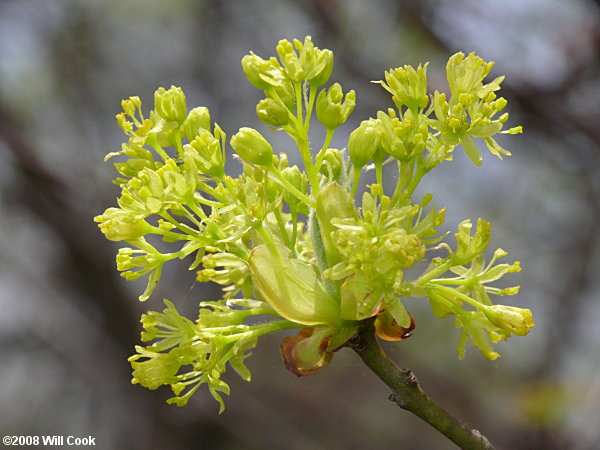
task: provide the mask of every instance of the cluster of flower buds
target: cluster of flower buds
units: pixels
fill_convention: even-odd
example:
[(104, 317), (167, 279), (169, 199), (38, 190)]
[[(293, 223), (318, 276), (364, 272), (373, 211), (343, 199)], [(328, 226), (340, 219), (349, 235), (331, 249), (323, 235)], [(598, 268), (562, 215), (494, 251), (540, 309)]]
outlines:
[(283, 68), (283, 72), (290, 81), (297, 83), (307, 81), (312, 87), (318, 87), (326, 83), (331, 75), (333, 66), (333, 55), (332, 51), (327, 49), (321, 50), (314, 46), (310, 37), (306, 37), (303, 43), (296, 39), (291, 43), (287, 40), (281, 40), (277, 45), (276, 49)]
[[(314, 95), (317, 88), (325, 84), (331, 76), (333, 65), (333, 53), (329, 50), (315, 47), (310, 37), (305, 37), (304, 42), (281, 40), (276, 48), (279, 59), (273, 57), (266, 60), (251, 52), (242, 59), (242, 67), (247, 78), (256, 87), (264, 91), (266, 98), (259, 102), (256, 109), (257, 116), (262, 122), (274, 127), (286, 127), (295, 121), (295, 108), (301, 106), (297, 103), (302, 101), (305, 82)], [(355, 91), (350, 91), (344, 95), (339, 84), (335, 83), (328, 89), (321, 90), (316, 101), (316, 111), (319, 121), (328, 129), (335, 129), (345, 122), (355, 106)], [(294, 127), (286, 131), (292, 132)]]
[(428, 63), (423, 66), (419, 65), (416, 70), (411, 66), (405, 66), (388, 70), (385, 74), (385, 82), (381, 81), (380, 83), (386, 90), (392, 94), (392, 99), (398, 110), (400, 110), (405, 107), (412, 111), (424, 110), (429, 103), (429, 99), (427, 89), (427, 81), (426, 74)]

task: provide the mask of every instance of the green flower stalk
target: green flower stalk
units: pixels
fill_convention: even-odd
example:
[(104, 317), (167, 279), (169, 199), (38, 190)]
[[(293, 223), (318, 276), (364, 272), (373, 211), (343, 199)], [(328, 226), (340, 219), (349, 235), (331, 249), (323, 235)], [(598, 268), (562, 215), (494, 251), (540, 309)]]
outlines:
[[(476, 167), (484, 161), (475, 140), (482, 139), (494, 156), (510, 155), (493, 140), (497, 133), (521, 133), (520, 126), (502, 131), (508, 118), (505, 99), (495, 97), (503, 77), (484, 83), (493, 66), (474, 54), (451, 56), (446, 69), (451, 96), (427, 90), (427, 66), (390, 68), (380, 85), (391, 93), (394, 105), (361, 122), (348, 136), (346, 151), (329, 148), (335, 131), (349, 120), (357, 99), (353, 90), (344, 94), (340, 84), (325, 85), (332, 74), (333, 52), (316, 48), (309, 36), (302, 41), (279, 41), (276, 57), (264, 59), (252, 53), (242, 59), (242, 69), (250, 82), (265, 93), (255, 109), (259, 120), (290, 137), (305, 167), (289, 166), (287, 153), (276, 153), (268, 138), (254, 128), (242, 127), (229, 141), (243, 170), (239, 176), (228, 175), (226, 135), (204, 106), (188, 110), (181, 88), (157, 89), (153, 109), (145, 116), (138, 96), (124, 100), (117, 121), (127, 138), (120, 151), (109, 153), (120, 176), (114, 181), (122, 188), (117, 204), (95, 218), (107, 239), (128, 243), (117, 255), (117, 268), (128, 281), (148, 276), (148, 283), (139, 300), (150, 298), (166, 262), (185, 259), (199, 282), (214, 282), (223, 286), (222, 298), (201, 300), (196, 321), (181, 316), (172, 302), (165, 300), (166, 310), (142, 315), (143, 343), (131, 359), (135, 382), (152, 390), (167, 384), (175, 396), (168, 402), (183, 406), (203, 383), (224, 410), (223, 394), (229, 395), (229, 387), (222, 377), (229, 366), (247, 381), (251, 375), (244, 362), (262, 334), (298, 328), (298, 335), (285, 337), (280, 350), (286, 367), (300, 377), (320, 372), (344, 346), (353, 347), (373, 370), (397, 392), (399, 388), (370, 333), (391, 341), (403, 341), (419, 330), (409, 311), (412, 302), (428, 301), (436, 318), (452, 317), (463, 334), (456, 338), (459, 357), (464, 357), (469, 339), (488, 360), (499, 357), (492, 344), (513, 335), (524, 336), (535, 326), (530, 310), (494, 303), (493, 297), (517, 294), (518, 287), (500, 289), (491, 285), (505, 275), (520, 271), (519, 263), (497, 264), (507, 253), (498, 248), (486, 264), (492, 224), (484, 220), (460, 222), (453, 245), (442, 230), (445, 208), (432, 207), (432, 194), (414, 200), (414, 190), (428, 172), (449, 159), (460, 144)], [(408, 408), (466, 447), (479, 439), (466, 432), (453, 419), (421, 412), (440, 408), (419, 392), (419, 403)], [(312, 148), (308, 135), (315, 113), (326, 134), (320, 148)], [(384, 192), (382, 164), (395, 165), (398, 182), (392, 191)], [(357, 199), (362, 171), (373, 164), (377, 180)], [(266, 322), (246, 321), (256, 315), (272, 317)], [(152, 244), (158, 238), (164, 242), (160, 250)]]

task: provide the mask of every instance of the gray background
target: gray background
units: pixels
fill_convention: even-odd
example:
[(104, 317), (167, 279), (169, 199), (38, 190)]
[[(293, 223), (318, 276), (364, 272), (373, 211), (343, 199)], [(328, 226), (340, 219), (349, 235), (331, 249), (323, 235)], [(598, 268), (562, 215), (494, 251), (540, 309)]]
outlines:
[[(509, 280), (522, 286), (520, 295), (500, 300), (534, 310), (536, 325), (531, 334), (496, 346), (503, 357), (489, 362), (471, 347), (464, 361), (458, 361), (455, 348), (459, 336), (451, 321), (435, 319), (425, 301), (406, 302), (418, 323), (413, 338), (386, 347), (398, 363), (413, 370), (426, 390), (446, 408), (475, 425), (501, 449), (595, 449), (600, 445), (600, 339), (599, 270), (600, 202), (600, 16), (597, 2), (581, 0), (360, 1), (356, 0), (270, 1), (42, 0), (2, 0), (0, 8), (0, 434), (95, 436), (98, 448), (219, 449), (450, 449), (454, 446), (416, 418), (387, 401), (388, 390), (348, 349), (338, 353), (328, 368), (315, 376), (298, 379), (284, 369), (278, 351), (281, 334), (263, 339), (248, 362), (254, 378), (249, 384), (227, 374), (232, 390), (225, 414), (218, 416), (216, 403), (201, 389), (184, 409), (166, 405), (167, 388), (152, 392), (130, 384), (130, 367), (126, 360), (139, 340), (139, 313), (160, 307), (164, 295), (193, 317), (198, 301), (214, 299), (215, 289), (196, 283), (184, 264), (170, 264), (155, 295), (144, 305), (135, 300), (142, 286), (119, 278), (114, 261), (117, 246), (103, 239), (91, 217), (114, 205), (118, 189), (109, 183), (116, 173), (103, 155), (120, 147), (123, 137), (114, 120), (122, 98), (138, 94), (149, 108), (156, 87), (183, 86), (190, 107), (203, 105), (230, 136), (242, 125), (264, 129), (253, 113), (261, 94), (244, 79), (239, 60), (250, 50), (268, 58), (279, 39), (311, 35), (317, 46), (335, 51), (334, 80), (357, 92), (358, 106), (332, 145), (343, 148), (348, 132), (361, 121), (392, 104), (385, 91), (368, 81), (381, 79), (389, 67), (430, 61), (430, 87), (444, 90), (444, 67), (449, 54), (473, 51), (497, 63), (492, 75), (507, 74), (501, 93), (509, 99), (510, 126), (522, 124), (526, 133), (500, 140), (514, 155), (501, 162), (485, 151), (483, 168), (474, 168), (462, 152), (424, 179), (421, 193), (433, 192), (435, 204), (448, 206), (446, 229), (453, 230), (462, 219), (484, 217), (494, 224), (492, 248), (502, 247), (525, 268)], [(281, 150), (291, 148), (289, 139), (265, 132)]]

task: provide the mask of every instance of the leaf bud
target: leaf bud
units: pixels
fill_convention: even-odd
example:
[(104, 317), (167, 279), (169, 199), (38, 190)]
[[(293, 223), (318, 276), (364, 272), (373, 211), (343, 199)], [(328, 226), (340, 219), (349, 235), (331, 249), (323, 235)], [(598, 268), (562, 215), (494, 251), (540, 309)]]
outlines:
[(379, 313), (383, 300), (382, 291), (377, 287), (372, 285), (365, 275), (359, 273), (355, 273), (344, 280), (340, 287), (340, 295), (341, 299), (340, 308), (340, 315), (343, 320), (363, 320)]
[(331, 223), (333, 219), (337, 219), (352, 218), (356, 215), (352, 200), (349, 194), (343, 187), (336, 183), (330, 183), (321, 189), (317, 197), (316, 213), (317, 215), (329, 266), (330, 268), (341, 260), (341, 256), (338, 248), (332, 240), (333, 233), (337, 228)]
[(297, 376), (308, 376), (316, 373), (325, 367), (332, 359), (334, 353), (326, 351), (329, 341), (334, 331), (330, 328), (302, 328), (297, 336), (289, 336), (284, 339), (280, 347), (282, 358), (287, 369)]
[(411, 332), (415, 329), (415, 322), (408, 312), (406, 313), (410, 319), (408, 327), (401, 326), (393, 316), (387, 310), (377, 315), (375, 322), (375, 327), (378, 337), (387, 341), (397, 341), (404, 340), (411, 336)]
[(328, 295), (313, 268), (309, 263), (291, 257), (289, 250), (283, 246), (277, 245), (271, 247), (264, 245), (259, 245), (253, 249), (248, 260), (248, 264), (254, 286), (258, 289), (262, 296), (278, 314), (291, 321), (306, 325), (328, 324), (334, 326), (340, 326), (339, 306), (336, 300)]

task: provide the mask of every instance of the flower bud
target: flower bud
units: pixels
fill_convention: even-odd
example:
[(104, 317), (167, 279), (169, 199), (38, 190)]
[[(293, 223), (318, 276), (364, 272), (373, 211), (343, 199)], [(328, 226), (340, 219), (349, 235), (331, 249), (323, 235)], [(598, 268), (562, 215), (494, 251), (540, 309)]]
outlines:
[(189, 143), (193, 140), (198, 136), (201, 129), (206, 130), (210, 132), (211, 128), (210, 115), (208, 108), (204, 107), (198, 107), (191, 110), (188, 115), (183, 125), (185, 135)]
[(230, 142), (232, 147), (240, 157), (249, 162), (259, 165), (263, 165), (267, 166), (272, 164), (273, 149), (269, 143), (257, 130), (247, 127), (243, 127), (232, 137)]
[(137, 97), (130, 97), (127, 99), (122, 100), (121, 105), (123, 110), (125, 114), (132, 117), (135, 115), (136, 109), (137, 108), (141, 107), (141, 103), (140, 98), (136, 96)]
[[(302, 193), (306, 193), (308, 182), (306, 174), (300, 171), (300, 170), (295, 164), (294, 166), (285, 168), (281, 171), (282, 176), (292, 185)], [(286, 190), (284, 190), (283, 194), (283, 198), (293, 210), (300, 201), (298, 198)]]
[[(480, 90), (484, 90), (483, 80), (490, 72), (494, 64), (493, 62), (488, 63), (474, 53), (470, 53), (466, 58), (463, 52), (459, 52), (449, 58), (446, 68), (448, 82), (452, 95), (459, 95), (462, 93), (475, 93)], [(493, 89), (497, 87), (502, 80), (498, 79), (493, 81)]]
[[(284, 72), (288, 79), (293, 82), (300, 82), (304, 80), (306, 74), (294, 47), (288, 40), (280, 40), (276, 48), (277, 53), (284, 68)], [(298, 41), (295, 41), (296, 47), (301, 49), (302, 44)]]
[(244, 73), (250, 82), (259, 89), (264, 90), (268, 89), (272, 84), (268, 82), (269, 77), (266, 77), (268, 71), (270, 67), (270, 63), (252, 52), (250, 54), (243, 57), (241, 62)]
[(317, 116), (320, 122), (328, 129), (335, 129), (345, 122), (355, 106), (356, 95), (353, 90), (347, 93), (342, 103), (343, 96), (342, 89), (339, 83), (334, 83), (327, 91), (324, 89), (320, 92), (317, 98), (316, 109)]
[(493, 305), (489, 306), (485, 306), (483, 312), (490, 322), (499, 328), (513, 334), (520, 336), (526, 335), (534, 325), (532, 313), (529, 309), (525, 309), (511, 306), (499, 305)]
[(276, 93), (278, 98), (275, 98), (275, 100), (281, 100), (289, 111), (293, 112), (295, 108), (296, 102), (296, 95), (293, 84), (286, 80), (281, 80), (278, 84), (273, 87)]
[(316, 48), (317, 54), (316, 63), (311, 69), (306, 78), (309, 83), (314, 87), (319, 87), (326, 83), (329, 79), (331, 75), (333, 67), (333, 51), (326, 49), (320, 50)]
[(181, 88), (172, 86), (168, 91), (161, 87), (155, 91), (154, 98), (156, 112), (166, 121), (172, 121), (181, 124), (184, 122), (187, 114), (186, 107), (186, 98)]
[(289, 167), (289, 162), (287, 154), (284, 152), (280, 152), (278, 156), (273, 157), (274, 164), (279, 170), (283, 170), (284, 168)]
[[(213, 134), (206, 130), (201, 128), (197, 136), (187, 145), (183, 147), (186, 154), (190, 154), (199, 171), (203, 174), (207, 174), (220, 177), (224, 176), (225, 156), (219, 140), (214, 137)], [(195, 153), (186, 153), (189, 148), (194, 149)]]
[(459, 223), (458, 231), (455, 235), (457, 240), (457, 248), (452, 257), (453, 262), (458, 265), (463, 265), (473, 260), (477, 256), (483, 253), (488, 246), (491, 236), (491, 223), (479, 218), (477, 224), (475, 236), (471, 236), (472, 225), (469, 219)]
[(115, 241), (133, 241), (152, 231), (152, 226), (142, 219), (135, 219), (131, 217), (127, 217), (122, 210), (115, 208), (108, 208), (103, 214), (95, 217), (94, 221), (99, 223), (99, 228), (108, 240)]
[(426, 76), (427, 64), (423, 68), (420, 64), (416, 70), (411, 66), (400, 67), (389, 71), (385, 73), (386, 84), (382, 82), (382, 86), (392, 94), (392, 98), (398, 110), (403, 106), (407, 106), (409, 110), (423, 109), (427, 106), (429, 99), (427, 92), (427, 80)]
[(306, 73), (305, 79), (313, 87), (318, 87), (326, 83), (331, 74), (333, 66), (333, 54), (330, 50), (324, 49), (322, 50), (314, 46), (310, 36), (307, 36), (302, 44), (295, 40), (296, 47), (300, 52), (300, 60)]
[(282, 127), (289, 123), (289, 113), (287, 108), (279, 102), (271, 98), (267, 98), (262, 100), (257, 104), (256, 111), (258, 118), (263, 122), (269, 125), (277, 127)]
[(116, 257), (117, 270), (122, 271), (130, 270), (135, 267), (132, 256), (134, 251), (132, 248), (120, 248)]
[(337, 180), (340, 174), (343, 166), (343, 155), (340, 150), (331, 148), (327, 148), (323, 157), (322, 163), (319, 168), (319, 172), (333, 180)]
[[(266, 199), (268, 203), (274, 203), (281, 192), (281, 188), (278, 182), (268, 176), (266, 176), (263, 181), (259, 185), (259, 187), (257, 191), (258, 195)], [(264, 192), (264, 197), (262, 193), (262, 192)]]
[(369, 120), (361, 122), (360, 126), (357, 128), (350, 134), (348, 144), (348, 152), (355, 169), (364, 167), (373, 157), (379, 145), (381, 138), (381, 132), (378, 121), (374, 119), (369, 119)]
[(133, 130), (133, 122), (130, 121), (126, 119), (125, 114), (126, 113), (120, 113), (115, 116), (118, 124), (121, 129), (126, 133), (124, 134), (132, 134)]

